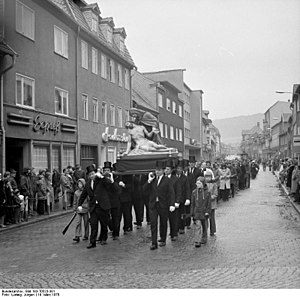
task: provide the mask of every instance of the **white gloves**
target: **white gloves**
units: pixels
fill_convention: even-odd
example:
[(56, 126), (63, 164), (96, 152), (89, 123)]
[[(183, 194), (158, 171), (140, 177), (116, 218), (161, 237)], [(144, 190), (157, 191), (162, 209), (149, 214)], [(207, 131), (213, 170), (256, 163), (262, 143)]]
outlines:
[(175, 211), (175, 206), (170, 206), (169, 211), (171, 212)]
[(102, 178), (104, 177), (99, 170), (98, 172), (97, 170), (96, 175), (97, 177)]
[(113, 175), (114, 174), (110, 173), (110, 179), (113, 184), (114, 182)]
[(83, 210), (82, 206), (78, 206), (77, 210), (78, 208), (78, 212), (82, 212), (82, 208)]
[(125, 185), (123, 181), (120, 181), (119, 184), (119, 186), (124, 187), (125, 187)]
[(175, 208), (179, 208), (179, 203), (175, 203)]
[(155, 177), (153, 173), (151, 171), (148, 175), (148, 182), (151, 183), (154, 179)]
[(186, 206), (190, 205), (190, 200), (188, 198), (185, 202), (185, 206)]

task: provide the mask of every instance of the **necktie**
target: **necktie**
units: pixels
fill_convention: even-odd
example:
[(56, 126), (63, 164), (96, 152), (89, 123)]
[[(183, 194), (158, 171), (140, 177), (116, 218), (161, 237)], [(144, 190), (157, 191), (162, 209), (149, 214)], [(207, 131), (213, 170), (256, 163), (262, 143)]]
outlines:
[(162, 177), (159, 177), (158, 179), (157, 186), (158, 186), (160, 182)]

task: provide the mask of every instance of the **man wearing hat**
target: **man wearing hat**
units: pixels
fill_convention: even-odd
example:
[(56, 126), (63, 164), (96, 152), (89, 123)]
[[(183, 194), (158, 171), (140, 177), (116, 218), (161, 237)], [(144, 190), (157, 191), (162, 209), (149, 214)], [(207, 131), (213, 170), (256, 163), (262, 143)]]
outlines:
[(165, 163), (161, 161), (157, 161), (156, 164), (155, 175), (152, 171), (148, 175), (148, 180), (143, 186), (143, 191), (149, 191), (149, 205), (151, 225), (151, 235), (152, 243), (149, 250), (154, 250), (158, 248), (157, 238), (158, 228), (158, 216), (160, 219), (160, 224), (159, 228), (160, 234), (160, 246), (166, 246), (167, 227), (168, 213), (169, 211), (173, 212), (175, 209), (175, 197), (174, 188), (172, 184), (170, 179), (164, 175)]
[(17, 183), (15, 179), (16, 177), (16, 170), (14, 169), (10, 169), (10, 176), (8, 180), (10, 183), (13, 190), (14, 192), (17, 188), (18, 189)]
[[(187, 177), (189, 182), (190, 191), (192, 192), (196, 187), (196, 179), (201, 175), (203, 176), (198, 168), (195, 167), (196, 163), (196, 161), (195, 156), (189, 156), (189, 165)], [(190, 213), (190, 199), (187, 199), (185, 203), (186, 209), (185, 208), (186, 213)], [(186, 220), (186, 226), (189, 230), (190, 229), (191, 219), (189, 216)]]
[(112, 167), (112, 163), (108, 161), (107, 161), (105, 162), (104, 163), (103, 170), (103, 174), (105, 178), (111, 179), (114, 185), (115, 189), (117, 189), (117, 191), (109, 191), (108, 193), (110, 201), (111, 206), (110, 211), (111, 220), (108, 222), (110, 222), (109, 227), (112, 231), (112, 236), (114, 241), (115, 240), (119, 238), (120, 226), (120, 216), (121, 212), (120, 195), (122, 191), (122, 190), (114, 180), (113, 174), (112, 172), (113, 168)]
[(189, 183), (187, 176), (183, 174), (183, 171), (185, 163), (184, 160), (179, 160), (176, 166), (176, 175), (179, 181), (181, 190), (179, 202), (179, 206), (177, 214), (177, 229), (179, 233), (180, 234), (184, 234), (185, 230), (185, 221), (182, 217), (183, 214), (185, 214), (185, 203), (187, 199), (190, 199), (191, 195)]
[(88, 249), (96, 247), (96, 242), (98, 231), (98, 222), (100, 221), (101, 228), (100, 237), (100, 244), (106, 244), (108, 231), (107, 227), (109, 219), (109, 212), (111, 205), (110, 203), (109, 192), (118, 190), (115, 187), (112, 175), (110, 175), (105, 178), (99, 171), (96, 173), (95, 169), (92, 165), (87, 167), (88, 180), (85, 186), (78, 202), (78, 211), (81, 212), (82, 210), (82, 205), (86, 198), (88, 202), (90, 217), (90, 224), (91, 228), (90, 243), (87, 247)]

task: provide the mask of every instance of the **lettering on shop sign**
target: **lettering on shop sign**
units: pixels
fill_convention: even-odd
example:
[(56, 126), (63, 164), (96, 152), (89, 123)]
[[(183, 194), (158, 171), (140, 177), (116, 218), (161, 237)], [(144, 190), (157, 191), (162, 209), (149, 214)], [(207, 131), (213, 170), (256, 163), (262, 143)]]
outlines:
[(52, 131), (54, 134), (55, 136), (60, 130), (61, 124), (59, 121), (55, 122), (51, 122), (43, 121), (40, 120), (40, 114), (38, 114), (33, 121), (33, 128), (34, 132), (42, 131), (42, 134), (44, 134), (47, 132)]
[(123, 135), (117, 134), (117, 129), (114, 130), (114, 134), (109, 134), (109, 127), (106, 127), (105, 132), (102, 133), (102, 141), (105, 143), (109, 141), (122, 142), (128, 142), (128, 137), (127, 137), (124, 132)]

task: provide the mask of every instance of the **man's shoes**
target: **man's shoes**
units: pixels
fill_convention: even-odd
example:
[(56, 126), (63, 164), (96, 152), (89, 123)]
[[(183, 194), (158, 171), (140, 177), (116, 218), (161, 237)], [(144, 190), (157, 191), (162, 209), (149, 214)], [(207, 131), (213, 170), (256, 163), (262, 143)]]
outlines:
[(176, 241), (177, 240), (177, 236), (173, 236), (175, 237), (171, 237), (171, 241)]
[(159, 245), (161, 247), (166, 246), (166, 242), (160, 242)]
[(201, 247), (201, 243), (199, 242), (195, 242), (195, 247), (197, 248)]
[(1, 223), (0, 228), (7, 228), (7, 226), (2, 224)]
[(95, 248), (96, 246), (96, 244), (94, 244), (90, 243), (87, 247), (87, 249)]
[(184, 230), (180, 229), (179, 232), (179, 234), (184, 234), (186, 232)]
[(74, 239), (73, 237), (73, 241), (76, 243), (77, 243), (81, 240), (80, 239), (77, 235)]
[(211, 232), (213, 233), (210, 233), (210, 236), (215, 236), (215, 233)]
[(118, 240), (120, 238), (117, 236), (113, 236), (112, 239), (114, 240)]
[(157, 244), (153, 244), (150, 246), (150, 250), (154, 250), (159, 248), (158, 247)]
[(107, 243), (107, 241), (105, 240), (101, 240), (100, 243), (100, 245), (106, 245)]
[(96, 239), (96, 243), (101, 243), (102, 239), (101, 241), (98, 237), (98, 239)]
[(88, 240), (88, 237), (83, 237), (82, 241), (83, 240), (84, 241)]
[(141, 225), (137, 225), (137, 229), (141, 229), (142, 226)]
[(158, 242), (163, 242), (163, 240), (161, 239), (159, 239)]

